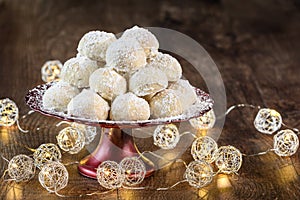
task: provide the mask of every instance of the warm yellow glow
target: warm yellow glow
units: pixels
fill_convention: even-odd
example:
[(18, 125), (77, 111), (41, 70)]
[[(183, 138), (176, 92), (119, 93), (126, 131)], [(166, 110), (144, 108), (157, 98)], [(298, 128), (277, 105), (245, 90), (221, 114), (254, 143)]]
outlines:
[(50, 158), (51, 156), (48, 152), (45, 154), (45, 158)]
[(136, 191), (135, 193), (134, 190), (126, 190), (125, 192), (125, 189), (123, 193), (122, 190), (119, 192), (122, 192), (121, 197), (122, 195), (122, 199), (127, 200), (129, 200), (136, 199), (135, 195)]
[(23, 198), (23, 193), (22, 189), (18, 188), (17, 187), (19, 186), (13, 187), (14, 186), (9, 186), (8, 189), (6, 196), (6, 200), (7, 199), (22, 200)]
[(284, 167), (280, 169), (279, 168), (277, 175), (280, 177), (277, 177), (285, 183), (292, 182), (298, 180), (298, 175), (296, 170), (294, 166), (293, 165), (289, 165)]
[(224, 189), (232, 187), (232, 186), (227, 175), (221, 174), (219, 176), (218, 174), (217, 185), (218, 189)]
[(14, 168), (18, 168), (18, 165), (16, 163), (12, 163), (11, 167), (12, 166)]
[(49, 171), (44, 171), (43, 175), (46, 176), (50, 175), (49, 174)]
[(1, 128), (0, 131), (1, 135), (0, 136), (1, 142), (6, 144), (9, 143), (9, 132), (7, 128)]
[(202, 136), (206, 136), (208, 132), (208, 130), (202, 129), (197, 129), (196, 135), (197, 137)]
[(104, 169), (103, 171), (106, 176), (109, 176), (110, 175), (110, 171), (108, 169)]
[(289, 134), (285, 134), (284, 136), (284, 140), (285, 144), (286, 142), (290, 142), (292, 138), (293, 137)]
[(271, 108), (270, 113), (273, 117), (274, 116), (279, 117), (280, 115), (276, 110), (272, 110)]
[(54, 74), (60, 74), (60, 68), (59, 70), (58, 66), (53, 66), (54, 70), (53, 71)]
[(199, 189), (198, 195), (201, 199), (205, 200), (208, 199), (208, 190), (201, 188), (203, 189)]

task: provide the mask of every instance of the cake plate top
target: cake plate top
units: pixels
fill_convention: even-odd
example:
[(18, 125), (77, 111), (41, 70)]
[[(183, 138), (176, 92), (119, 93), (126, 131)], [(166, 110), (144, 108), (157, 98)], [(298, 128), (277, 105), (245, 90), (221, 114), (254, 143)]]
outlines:
[(194, 88), (196, 92), (197, 96), (197, 102), (193, 105), (183, 114), (177, 116), (171, 117), (154, 119), (134, 121), (124, 121), (102, 120), (94, 120), (67, 115), (66, 113), (53, 111), (54, 110), (48, 110), (43, 107), (42, 98), (46, 90), (56, 82), (52, 82), (44, 84), (37, 86), (28, 92), (28, 93), (25, 97), (26, 104), (33, 110), (41, 113), (47, 116), (54, 117), (64, 121), (75, 122), (93, 126), (98, 126), (106, 128), (136, 128), (150, 126), (158, 125), (162, 124), (175, 123), (186, 121), (190, 119), (198, 117), (202, 115), (212, 109), (213, 104), (213, 100), (211, 99), (209, 95), (200, 89)]

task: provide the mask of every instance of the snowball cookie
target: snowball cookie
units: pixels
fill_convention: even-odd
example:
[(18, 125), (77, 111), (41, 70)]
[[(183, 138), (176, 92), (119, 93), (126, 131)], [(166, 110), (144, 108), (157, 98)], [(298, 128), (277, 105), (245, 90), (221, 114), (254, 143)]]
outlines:
[(102, 31), (90, 31), (83, 36), (79, 42), (77, 50), (80, 54), (85, 56), (92, 60), (99, 61), (105, 61), (106, 53), (108, 47), (112, 42), (116, 41), (116, 37), (113, 33), (109, 33)]
[(158, 92), (168, 87), (168, 81), (167, 77), (164, 72), (163, 73), (160, 69), (150, 66), (151, 67), (146, 66), (146, 67), (139, 70), (129, 78), (129, 90), (138, 96), (145, 96), (154, 93)]
[(182, 75), (182, 69), (180, 64), (175, 58), (168, 54), (164, 54), (160, 52), (159, 51), (156, 55), (150, 58), (149, 63), (148, 65), (159, 68), (161, 70), (167, 75), (169, 81), (175, 82), (175, 81), (179, 80)]
[(96, 92), (104, 98), (110, 101), (120, 94), (122, 94), (126, 93), (127, 87), (126, 79), (120, 75), (111, 68), (99, 68), (90, 76), (89, 83), (90, 88)]
[(180, 115), (181, 114), (183, 113), (183, 108), (179, 97), (174, 90), (166, 89), (165, 89), (154, 96), (150, 101), (150, 103), (151, 117), (155, 119), (156, 118), (162, 118)]
[(169, 89), (171, 89), (175, 91), (180, 98), (180, 100), (184, 110), (185, 110), (195, 103), (197, 100), (197, 96), (195, 90), (190, 84), (188, 80), (185, 80), (181, 79), (175, 83), (170, 84)]
[(119, 121), (126, 120), (126, 121), (145, 120), (149, 119), (150, 115), (150, 110), (148, 102), (142, 98), (138, 97), (134, 94), (130, 92), (129, 93), (123, 94), (117, 97), (116, 97), (111, 106), (111, 111), (110, 116), (111, 114), (111, 119)]
[(68, 115), (73, 116), (80, 117), (93, 120), (103, 120), (107, 119), (109, 110), (110, 108), (107, 102), (100, 96), (94, 92), (90, 90), (84, 89), (83, 91), (72, 99), (68, 105)]
[(106, 54), (106, 64), (111, 67), (115, 68), (119, 73), (131, 73), (145, 66), (146, 64), (146, 57), (145, 53), (143, 49), (138, 42), (134, 39), (123, 39), (121, 38), (111, 44), (108, 48)]
[(150, 55), (157, 52), (159, 47), (159, 43), (156, 37), (151, 32), (146, 29), (138, 27), (139, 26), (135, 26), (129, 29), (128, 29), (123, 33), (122, 38), (126, 39), (131, 38), (133, 38), (137, 40), (144, 50), (146, 54), (147, 57), (152, 56)]
[(77, 87), (80, 88), (88, 87), (89, 85), (89, 78), (92, 73), (98, 68), (97, 62), (93, 61), (88, 58), (84, 56), (80, 56), (78, 57), (72, 58), (65, 62), (61, 72), (61, 79), (66, 82), (67, 82), (72, 85)]
[(47, 90), (46, 91), (43, 96), (43, 107), (48, 110), (54, 110), (59, 112), (63, 112), (67, 111), (67, 106), (69, 102), (70, 102), (72, 98), (79, 94), (80, 91), (75, 87), (74, 87), (67, 83), (62, 81), (60, 81), (56, 83), (56, 84), (52, 86)]

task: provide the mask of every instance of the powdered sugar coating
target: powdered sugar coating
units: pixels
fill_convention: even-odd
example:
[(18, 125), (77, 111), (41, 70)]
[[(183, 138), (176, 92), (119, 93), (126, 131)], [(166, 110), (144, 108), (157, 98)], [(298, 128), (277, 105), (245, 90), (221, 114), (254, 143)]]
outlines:
[(93, 61), (88, 58), (84, 56), (79, 56), (70, 59), (66, 61), (63, 67), (61, 74), (61, 79), (66, 82), (67, 82), (72, 85), (77, 87), (80, 88), (88, 87), (89, 85), (89, 78), (92, 73), (98, 68), (97, 62)]
[(54, 117), (58, 119), (67, 121), (83, 123), (88, 125), (105, 127), (108, 128), (133, 128), (149, 126), (157, 125), (167, 123), (175, 123), (188, 120), (192, 118), (198, 117), (202, 115), (211, 109), (213, 105), (213, 101), (208, 94), (197, 88), (195, 88), (196, 93), (198, 97), (196, 103), (190, 107), (187, 111), (180, 115), (164, 118), (160, 118), (144, 120), (127, 121), (127, 120), (118, 121), (112, 120), (96, 120), (79, 117), (72, 116), (68, 115), (63, 112), (58, 112), (54, 110), (48, 110), (43, 107), (43, 103), (42, 98), (44, 94), (51, 86), (56, 84), (52, 82), (45, 84), (36, 86), (36, 87), (29, 91), (25, 97), (26, 104), (32, 109), (43, 114), (44, 115)]
[(112, 43), (107, 50), (106, 55), (106, 62), (109, 67), (113, 67), (117, 72), (122, 73), (131, 73), (145, 66), (146, 64), (146, 57), (145, 53), (143, 49), (138, 42), (134, 39), (123, 39), (121, 38)]
[(54, 110), (59, 112), (63, 112), (67, 111), (67, 106), (69, 102), (70, 102), (72, 98), (79, 94), (80, 91), (75, 87), (74, 87), (67, 83), (62, 81), (59, 81), (53, 85), (48, 89), (46, 91), (43, 96), (43, 105), (44, 109), (50, 110)]
[(126, 79), (120, 75), (111, 68), (99, 68), (90, 76), (89, 83), (90, 88), (96, 92), (104, 98), (110, 101), (120, 94), (122, 94), (126, 93), (127, 87)]
[(169, 89), (171, 89), (175, 91), (176, 93), (180, 98), (181, 103), (183, 107), (183, 110), (185, 110), (195, 103), (197, 101), (197, 97), (196, 93), (194, 89), (190, 84), (188, 80), (179, 79), (177, 82), (170, 84)]
[(179, 97), (175, 92), (174, 90), (166, 89), (165, 89), (154, 96), (150, 101), (151, 118), (163, 118), (175, 116), (179, 115), (183, 113), (183, 108)]
[(90, 31), (83, 36), (79, 42), (77, 50), (80, 54), (85, 56), (92, 60), (99, 61), (105, 61), (107, 49), (112, 42), (116, 41), (116, 37), (113, 33), (109, 33), (102, 31)]
[(69, 116), (73, 116), (94, 120), (103, 120), (107, 119), (109, 110), (110, 108), (107, 102), (100, 96), (94, 92), (90, 90), (84, 89), (82, 92), (72, 99), (68, 105), (68, 114)]
[(158, 92), (164, 89), (168, 86), (168, 81), (167, 77), (164, 72), (163, 73), (160, 69), (150, 66), (145, 66), (147, 67), (141, 69), (134, 74), (133, 74), (129, 80), (129, 90), (138, 96), (144, 96)]
[(114, 120), (141, 120), (145, 120), (149, 119), (150, 115), (150, 110), (148, 102), (142, 98), (138, 97), (134, 94), (130, 92), (116, 97), (111, 106), (111, 119)]
[(170, 81), (174, 82), (180, 79), (182, 75), (182, 69), (180, 64), (175, 58), (168, 54), (164, 54), (160, 52), (157, 52), (157, 54), (149, 59), (149, 61), (148, 65), (151, 66), (158, 68), (164, 72), (167, 76), (168, 77), (168, 81)]
[(131, 27), (133, 28), (128, 29), (123, 33), (122, 38), (126, 39), (131, 38), (132, 38), (136, 39), (144, 50), (146, 54), (147, 57), (149, 57), (153, 54), (157, 52), (159, 47), (159, 43), (156, 37), (151, 32), (144, 28), (141, 28), (137, 26)]

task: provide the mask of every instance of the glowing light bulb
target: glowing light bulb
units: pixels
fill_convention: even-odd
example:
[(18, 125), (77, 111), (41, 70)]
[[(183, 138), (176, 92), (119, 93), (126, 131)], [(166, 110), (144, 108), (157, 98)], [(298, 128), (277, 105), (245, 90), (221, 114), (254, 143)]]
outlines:
[(3, 126), (12, 126), (18, 120), (19, 116), (19, 110), (17, 106), (13, 101), (8, 98), (6, 98), (0, 100), (0, 127)]
[(59, 162), (51, 161), (50, 161), (44, 165), (39, 173), (39, 181), (42, 186), (43, 187), (48, 191), (51, 193), (54, 192), (56, 192), (66, 187), (68, 182), (69, 175), (67, 170), (64, 165)]
[(218, 150), (218, 146), (217, 144), (211, 137), (207, 136), (203, 136), (198, 138), (193, 142), (191, 149), (191, 153), (195, 161), (196, 160), (203, 160), (209, 163), (212, 163), (216, 158), (216, 157)]
[(97, 133), (97, 128), (95, 127), (82, 124), (77, 123), (73, 123), (72, 122), (71, 127), (79, 129), (84, 135), (85, 137), (85, 145), (87, 145), (91, 143), (94, 139)]
[(51, 143), (46, 143), (48, 144), (43, 144), (38, 147), (35, 151), (33, 155), (35, 165), (39, 168), (40, 168), (46, 163), (49, 161), (60, 161), (61, 157), (61, 153), (59, 149), (56, 145)]
[(113, 161), (105, 161), (100, 164), (97, 169), (97, 179), (100, 185), (105, 188), (109, 189), (113, 189), (120, 188), (122, 185), (125, 179), (125, 176), (123, 171), (119, 164)]
[(85, 145), (85, 137), (81, 130), (76, 128), (71, 127), (67, 127), (60, 131), (56, 138), (59, 146), (61, 149), (71, 154), (76, 154), (80, 152), (78, 151), (81, 151)]
[(52, 61), (47, 61), (42, 67), (41, 69), (42, 79), (45, 82), (57, 81), (61, 78), (60, 77), (61, 70), (63, 66), (61, 62), (57, 60), (50, 60)]
[(254, 121), (254, 125), (257, 130), (262, 133), (267, 134), (272, 134), (281, 128), (282, 123), (282, 119), (280, 114), (275, 110), (267, 108), (263, 108), (265, 109), (260, 109)]
[(185, 172), (184, 177), (192, 187), (201, 188), (205, 186), (211, 182), (214, 174), (213, 171), (213, 170), (210, 164), (204, 161), (192, 161), (187, 167), (186, 171)]
[(296, 153), (299, 147), (299, 140), (297, 134), (296, 134), (291, 130), (290, 131), (289, 129), (280, 131), (275, 135), (274, 136), (274, 145), (273, 143), (274, 149), (276, 154), (280, 156), (290, 156)]
[(120, 167), (124, 170), (125, 178), (124, 184), (130, 186), (136, 185), (141, 183), (144, 179), (146, 174), (146, 169), (145, 165), (141, 160), (136, 157), (125, 157), (120, 163)]
[(28, 156), (26, 155), (21, 154), (16, 156), (15, 156), (9, 161), (8, 168), (8, 173), (11, 178), (17, 182), (23, 181), (27, 181), (31, 179), (32, 179), (35, 174), (35, 169), (34, 160)]
[(203, 130), (212, 129), (216, 121), (216, 117), (214, 112), (212, 109), (201, 116), (197, 118), (190, 119), (189, 121), (193, 128)]
[(163, 149), (171, 149), (175, 148), (180, 139), (179, 132), (177, 128), (174, 124), (168, 124), (166, 125), (159, 125), (155, 130), (153, 135), (154, 145), (155, 145)]
[(236, 148), (232, 146), (228, 145), (229, 146), (223, 146), (218, 149), (217, 157), (215, 161), (215, 163), (221, 172), (225, 173), (226, 174), (237, 173), (240, 168), (242, 165), (242, 155), (240, 151)]

